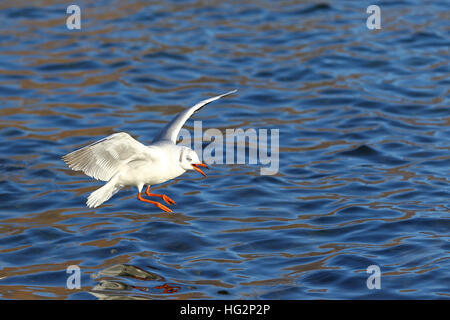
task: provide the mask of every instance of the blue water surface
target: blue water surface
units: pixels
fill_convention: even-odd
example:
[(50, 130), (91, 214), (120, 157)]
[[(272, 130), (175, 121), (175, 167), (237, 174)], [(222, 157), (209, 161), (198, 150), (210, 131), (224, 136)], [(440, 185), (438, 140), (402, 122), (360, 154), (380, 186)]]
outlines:
[[(448, 1), (376, 1), (381, 10), (381, 30), (369, 30), (366, 25), (368, 1), (105, 1), (76, 1), (81, 8), (81, 30), (68, 30), (66, 25), (68, 1), (1, 1), (0, 6), (0, 271), (0, 299), (448, 299), (450, 295), (450, 210), (449, 11)], [(195, 120), (202, 121), (203, 131), (214, 127), (225, 133), (226, 129), (279, 130), (279, 171), (273, 175), (261, 175), (262, 162), (250, 163), (212, 164), (206, 178), (193, 171), (153, 188), (177, 201), (172, 215), (137, 200), (135, 188), (125, 189), (96, 210), (85, 207), (86, 196), (103, 184), (66, 167), (60, 156), (115, 132), (125, 131), (147, 144), (175, 114), (201, 100), (237, 88), (238, 93), (206, 106), (184, 126), (192, 132)], [(369, 289), (367, 268), (373, 264), (381, 270), (381, 289)], [(73, 264), (81, 270), (80, 289), (69, 289), (67, 268)]]

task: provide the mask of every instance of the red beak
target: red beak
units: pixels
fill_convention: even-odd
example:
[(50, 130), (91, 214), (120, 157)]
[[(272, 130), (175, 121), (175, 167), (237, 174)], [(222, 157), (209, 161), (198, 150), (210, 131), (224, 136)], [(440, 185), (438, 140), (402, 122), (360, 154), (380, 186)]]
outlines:
[(198, 163), (200, 164), (192, 164), (192, 165), (194, 169), (195, 170), (200, 173), (204, 176), (206, 176), (206, 175), (202, 170), (198, 168), (198, 166), (205, 167), (207, 169), (209, 169), (208, 166), (202, 163)]

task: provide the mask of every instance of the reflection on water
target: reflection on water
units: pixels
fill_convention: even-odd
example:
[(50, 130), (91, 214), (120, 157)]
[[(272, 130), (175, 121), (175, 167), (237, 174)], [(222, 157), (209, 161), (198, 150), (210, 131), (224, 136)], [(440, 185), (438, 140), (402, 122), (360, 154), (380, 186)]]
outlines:
[[(130, 298), (131, 299), (141, 299), (160, 298), (160, 294), (170, 294), (178, 292), (181, 288), (179, 285), (166, 283), (152, 287), (148, 287), (150, 281), (156, 282), (154, 281), (165, 282), (164, 278), (154, 273), (149, 272), (134, 266), (122, 264), (118, 264), (102, 270), (97, 274), (90, 275), (94, 279), (104, 276), (110, 277), (112, 279), (116, 277), (124, 279), (129, 278), (141, 281), (147, 285), (138, 286), (120, 281), (105, 279), (100, 280), (99, 284), (95, 285), (90, 293), (99, 299), (106, 300)], [(134, 291), (147, 293), (144, 295), (135, 295)], [(151, 293), (151, 291), (157, 291), (157, 293)]]
[[(190, 299), (439, 298), (449, 298), (449, 148), (450, 144), (448, 34), (445, 25), (447, 19), (445, 2), (424, 3), (420, 1), (380, 2), (383, 29), (370, 32), (365, 25), (367, 2), (340, 2), (270, 1), (111, 1), (82, 1), (82, 31), (69, 31), (65, 28), (66, 6), (51, 0), (32, 3), (20, 0), (0, 3), (0, 16), (5, 27), (0, 30), (0, 141), (0, 297), (4, 299)], [(261, 176), (259, 165), (213, 165), (206, 178), (190, 173), (155, 188), (178, 200), (174, 213), (170, 215), (136, 201), (133, 189), (122, 191), (97, 210), (85, 208), (85, 198), (101, 184), (67, 168), (60, 158), (66, 153), (114, 132), (127, 131), (144, 143), (149, 143), (162, 126), (184, 107), (234, 87), (239, 94), (205, 108), (193, 118), (203, 121), (203, 128), (280, 129), (280, 172), (273, 176)], [(368, 290), (366, 268), (371, 265), (381, 266), (381, 290)], [(67, 266), (78, 265), (81, 269), (81, 289), (67, 289)], [(192, 119), (184, 127), (193, 130)]]

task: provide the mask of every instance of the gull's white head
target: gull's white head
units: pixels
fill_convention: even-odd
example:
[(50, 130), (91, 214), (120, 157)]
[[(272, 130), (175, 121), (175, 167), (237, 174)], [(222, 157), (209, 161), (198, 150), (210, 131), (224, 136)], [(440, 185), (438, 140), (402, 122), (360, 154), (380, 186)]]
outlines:
[(197, 167), (204, 167), (208, 169), (208, 166), (204, 164), (200, 161), (198, 156), (196, 152), (193, 150), (187, 147), (183, 147), (181, 148), (180, 157), (180, 166), (185, 170), (195, 170), (200, 173), (204, 176), (206, 176), (206, 174), (199, 168)]

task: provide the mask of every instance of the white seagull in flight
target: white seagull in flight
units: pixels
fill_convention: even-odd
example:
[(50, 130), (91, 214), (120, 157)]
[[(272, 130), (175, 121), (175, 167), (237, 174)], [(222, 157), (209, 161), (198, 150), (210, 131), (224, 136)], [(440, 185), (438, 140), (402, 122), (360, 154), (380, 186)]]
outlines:
[(141, 193), (143, 186), (147, 185), (145, 194), (150, 197), (160, 197), (168, 204), (176, 204), (173, 200), (166, 195), (150, 193), (150, 186), (162, 183), (180, 176), (188, 170), (195, 170), (205, 176), (203, 171), (199, 167), (209, 168), (201, 162), (196, 152), (188, 147), (176, 145), (176, 140), (181, 129), (189, 117), (206, 105), (218, 99), (236, 92), (237, 89), (224, 94), (204, 100), (178, 114), (157, 136), (150, 145), (145, 146), (124, 132), (116, 133), (87, 146), (61, 157), (71, 169), (83, 172), (90, 177), (107, 182), (104, 186), (91, 193), (87, 200), (87, 206), (94, 208), (99, 206), (110, 198), (124, 186), (136, 186), (138, 190), (138, 200), (150, 203), (167, 212), (172, 212), (172, 210), (158, 202), (143, 198)]

